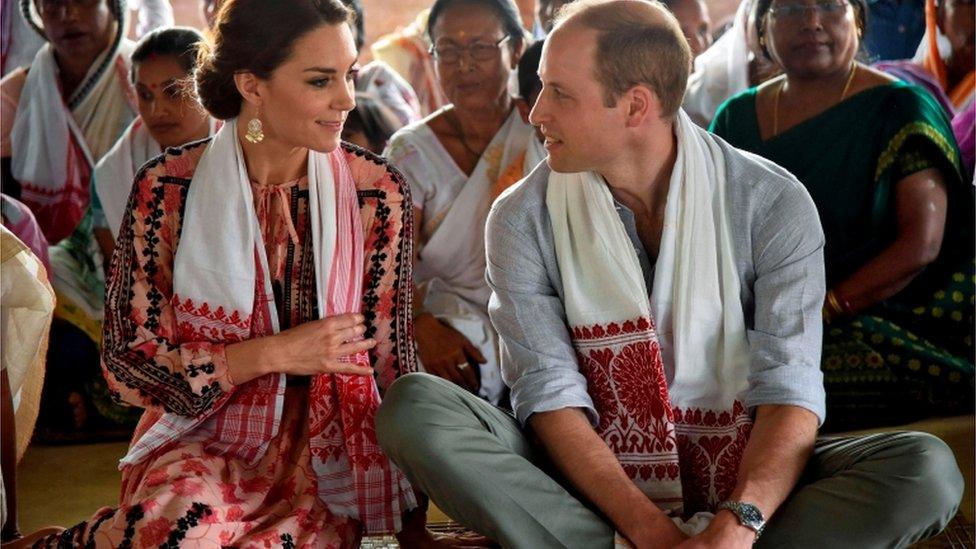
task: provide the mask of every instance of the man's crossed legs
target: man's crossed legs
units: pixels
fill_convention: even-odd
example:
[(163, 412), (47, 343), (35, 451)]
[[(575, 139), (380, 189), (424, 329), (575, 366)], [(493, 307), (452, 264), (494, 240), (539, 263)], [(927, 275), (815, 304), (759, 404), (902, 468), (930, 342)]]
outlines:
[[(378, 437), (385, 451), (415, 485), (452, 518), (508, 547), (540, 548), (571, 547), (588, 548), (613, 547), (614, 528), (561, 484), (541, 448), (535, 445), (514, 417), (449, 382), (424, 374), (410, 374), (397, 381), (388, 391), (377, 417)], [(776, 511), (756, 545), (763, 547), (869, 548), (905, 546), (938, 533), (953, 518), (961, 499), (964, 483), (951, 450), (938, 438), (922, 433), (898, 432), (858, 437), (819, 437), (806, 471), (790, 498)]]

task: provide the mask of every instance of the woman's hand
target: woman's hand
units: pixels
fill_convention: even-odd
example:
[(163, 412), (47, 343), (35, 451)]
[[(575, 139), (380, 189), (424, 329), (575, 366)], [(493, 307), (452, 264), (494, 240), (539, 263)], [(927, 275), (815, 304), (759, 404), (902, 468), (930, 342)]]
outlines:
[(487, 362), (476, 346), (456, 330), (438, 319), (428, 312), (415, 317), (415, 331), (421, 362), (428, 373), (446, 379), (475, 393), (480, 389), (480, 376), (472, 363), (483, 364)]
[(371, 349), (377, 344), (373, 339), (359, 339), (365, 331), (364, 317), (356, 312), (308, 322), (274, 335), (241, 342), (227, 346), (225, 350), (230, 376), (235, 384), (241, 384), (268, 373), (281, 373), (295, 375), (340, 374), (371, 375), (373, 371), (370, 367), (340, 361), (341, 358)]

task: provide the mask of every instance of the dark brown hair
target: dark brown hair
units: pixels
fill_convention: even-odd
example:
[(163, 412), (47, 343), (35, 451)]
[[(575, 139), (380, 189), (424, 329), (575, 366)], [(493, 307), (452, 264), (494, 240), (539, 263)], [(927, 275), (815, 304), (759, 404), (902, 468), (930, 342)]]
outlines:
[(241, 109), (242, 97), (236, 87), (234, 77), (236, 73), (249, 72), (262, 79), (266, 79), (291, 55), (294, 44), (300, 37), (323, 24), (346, 24), (350, 19), (351, 12), (338, 0), (227, 0), (221, 7), (213, 27), (200, 47), (195, 79), (197, 93), (204, 108), (215, 118), (225, 120), (238, 116)]
[(691, 66), (690, 48), (675, 17), (660, 3), (641, 0), (579, 0), (563, 7), (557, 15), (554, 29), (573, 21), (597, 32), (596, 63), (596, 78), (604, 86), (605, 106), (613, 107), (622, 94), (634, 86), (643, 84), (651, 88), (657, 96), (664, 117), (670, 117), (676, 114), (682, 102)]

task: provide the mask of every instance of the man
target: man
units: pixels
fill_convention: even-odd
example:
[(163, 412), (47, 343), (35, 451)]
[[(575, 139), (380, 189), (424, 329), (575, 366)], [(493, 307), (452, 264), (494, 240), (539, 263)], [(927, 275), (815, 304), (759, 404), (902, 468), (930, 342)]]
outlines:
[(780, 167), (735, 149), (693, 125), (679, 109), (691, 55), (676, 20), (660, 5), (639, 0), (580, 0), (562, 13), (545, 45), (540, 67), (543, 89), (530, 118), (545, 134), (548, 161), (495, 203), (486, 230), (492, 320), (501, 337), (503, 370), (517, 418), (513, 418), (430, 376), (406, 376), (391, 388), (376, 420), (380, 443), (394, 462), (451, 517), (509, 547), (611, 547), (616, 535), (639, 547), (749, 547), (755, 542), (768, 547), (857, 547), (902, 546), (938, 532), (954, 514), (961, 497), (962, 479), (949, 448), (932, 436), (910, 433), (827, 439), (815, 437), (825, 409), (819, 361), (824, 283), (821, 230), (813, 203), (797, 181)]

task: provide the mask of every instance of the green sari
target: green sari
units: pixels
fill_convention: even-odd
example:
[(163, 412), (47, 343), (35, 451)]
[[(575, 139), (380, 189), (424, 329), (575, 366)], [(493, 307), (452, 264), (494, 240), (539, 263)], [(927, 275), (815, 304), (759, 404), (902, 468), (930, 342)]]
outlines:
[(827, 394), (827, 428), (833, 430), (896, 424), (934, 415), (973, 413), (973, 311), (976, 270), (974, 266), (973, 187), (961, 178), (960, 155), (949, 123), (940, 107), (926, 92), (903, 81), (868, 89), (768, 140), (761, 140), (755, 107), (756, 89), (749, 89), (728, 100), (719, 109), (710, 129), (734, 146), (758, 154), (786, 168), (802, 182), (817, 205), (826, 238), (825, 264), (828, 289), (845, 279), (892, 243), (897, 233), (894, 193), (896, 183), (910, 174), (929, 168), (940, 169), (948, 189), (948, 210), (943, 242), (939, 257), (898, 294), (852, 317), (825, 326), (822, 366)]

